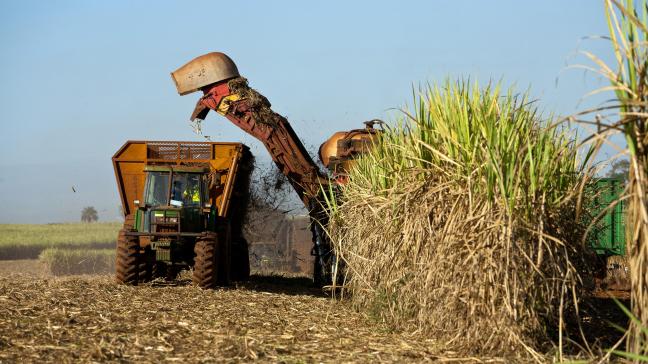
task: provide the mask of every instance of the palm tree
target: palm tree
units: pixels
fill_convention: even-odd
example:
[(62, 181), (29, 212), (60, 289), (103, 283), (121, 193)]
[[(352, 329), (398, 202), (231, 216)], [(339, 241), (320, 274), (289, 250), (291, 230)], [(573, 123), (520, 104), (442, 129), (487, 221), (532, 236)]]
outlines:
[(98, 214), (95, 208), (91, 206), (90, 206), (83, 208), (81, 215), (81, 221), (84, 222), (90, 223), (92, 222), (96, 222), (98, 219)]

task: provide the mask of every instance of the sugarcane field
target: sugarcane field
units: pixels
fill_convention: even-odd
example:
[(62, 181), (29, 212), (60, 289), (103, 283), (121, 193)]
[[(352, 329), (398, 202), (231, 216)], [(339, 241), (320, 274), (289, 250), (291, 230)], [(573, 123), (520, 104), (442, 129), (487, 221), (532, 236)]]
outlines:
[(0, 207), (0, 363), (634, 363), (648, 363), (648, 0), (446, 1), (267, 2), (175, 1), (42, 1), (0, 2)]

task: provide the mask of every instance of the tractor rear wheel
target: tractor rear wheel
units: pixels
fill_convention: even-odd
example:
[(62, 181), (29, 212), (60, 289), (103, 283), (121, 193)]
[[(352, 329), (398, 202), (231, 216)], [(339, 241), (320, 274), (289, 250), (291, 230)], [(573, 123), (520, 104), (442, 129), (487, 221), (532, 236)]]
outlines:
[(194, 248), (195, 257), (194, 262), (193, 275), (192, 279), (194, 284), (204, 289), (212, 289), (216, 287), (218, 283), (218, 267), (220, 248), (218, 239), (216, 234), (212, 232), (207, 233), (203, 233), (196, 241)]
[(164, 278), (167, 281), (175, 281), (178, 276), (180, 272), (180, 268), (176, 265), (167, 265), (166, 270), (166, 272)]
[(232, 245), (232, 251), (231, 276), (232, 280), (237, 281), (248, 281), (250, 276), (250, 269), (249, 252), (248, 243), (242, 236), (239, 241), (238, 241)]
[(116, 254), (116, 278), (117, 282), (129, 285), (137, 285), (139, 278), (140, 262), (139, 245), (139, 241), (137, 237), (126, 235), (126, 232), (130, 230), (125, 228), (121, 229), (118, 236)]
[(162, 262), (155, 262), (152, 267), (152, 277), (153, 279), (162, 278), (166, 279), (167, 271), (167, 264)]
[(139, 265), (138, 272), (138, 283), (150, 282), (153, 278), (153, 266), (155, 263), (155, 252), (151, 250), (150, 246), (148, 246), (143, 250), (140, 249), (139, 254), (138, 261)]

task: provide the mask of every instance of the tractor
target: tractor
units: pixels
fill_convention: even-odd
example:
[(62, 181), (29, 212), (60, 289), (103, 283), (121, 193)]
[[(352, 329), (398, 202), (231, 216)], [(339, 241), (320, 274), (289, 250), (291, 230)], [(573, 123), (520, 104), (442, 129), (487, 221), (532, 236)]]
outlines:
[(173, 280), (182, 269), (191, 269), (193, 284), (206, 289), (228, 284), (232, 280), (246, 280), (250, 273), (247, 243), (242, 234), (241, 228), (247, 206), (250, 173), (252, 168), (252, 157), (248, 147), (238, 143), (191, 142), (169, 141), (127, 141), (112, 158), (125, 220), (123, 228), (119, 232), (116, 251), (116, 281), (134, 286), (157, 278)]

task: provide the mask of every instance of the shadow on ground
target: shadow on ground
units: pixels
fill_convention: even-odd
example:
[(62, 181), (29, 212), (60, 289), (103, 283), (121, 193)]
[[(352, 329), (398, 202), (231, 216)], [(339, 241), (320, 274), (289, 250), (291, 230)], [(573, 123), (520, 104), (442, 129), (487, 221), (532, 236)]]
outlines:
[(307, 295), (317, 297), (327, 297), (328, 295), (320, 288), (314, 286), (312, 279), (304, 277), (289, 277), (277, 275), (266, 276), (256, 275), (252, 275), (249, 281), (245, 282), (238, 282), (234, 284), (238, 288), (243, 288), (261, 292), (276, 293), (290, 295)]
[[(222, 287), (225, 289), (246, 289), (254, 291), (290, 295), (306, 295), (316, 297), (328, 297), (329, 295), (322, 289), (314, 286), (312, 279), (304, 277), (290, 277), (279, 275), (252, 275), (248, 281), (240, 282), (233, 282), (229, 287)], [(179, 287), (192, 285), (191, 276), (189, 272), (183, 272), (178, 278), (172, 281), (167, 281), (163, 279), (156, 279), (146, 284), (153, 287)]]
[[(572, 308), (567, 310), (565, 315), (564, 348), (566, 354), (576, 355), (588, 351), (588, 346), (594, 355), (604, 355), (606, 350), (612, 348), (620, 342), (624, 336), (623, 328), (627, 328), (629, 319), (620, 307), (621, 303), (629, 308), (630, 302), (626, 300), (616, 301), (612, 299), (586, 298), (581, 301), (578, 315)], [(559, 339), (557, 335), (559, 331), (557, 327), (549, 327), (548, 331), (554, 342), (558, 343)], [(618, 349), (623, 349), (625, 344), (621, 343)]]

